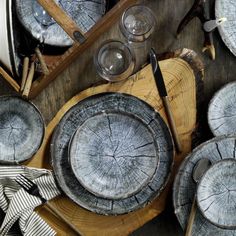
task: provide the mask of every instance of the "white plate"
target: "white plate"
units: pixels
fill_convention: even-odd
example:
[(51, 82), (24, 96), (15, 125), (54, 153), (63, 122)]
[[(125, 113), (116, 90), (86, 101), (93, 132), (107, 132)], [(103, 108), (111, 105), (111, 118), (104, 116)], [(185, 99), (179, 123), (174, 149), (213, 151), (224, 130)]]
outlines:
[(236, 56), (236, 2), (233, 0), (216, 0), (215, 5), (215, 15), (217, 19), (223, 17), (227, 18), (227, 21), (222, 24), (218, 27), (220, 34), (224, 42), (233, 54)]
[(19, 59), (17, 56), (15, 46), (15, 42), (13, 30), (13, 25), (12, 4), (12, 0), (1, 0), (0, 3), (0, 40), (1, 44), (0, 57), (0, 62), (2, 63), (4, 68), (6, 69), (14, 75), (18, 74)]

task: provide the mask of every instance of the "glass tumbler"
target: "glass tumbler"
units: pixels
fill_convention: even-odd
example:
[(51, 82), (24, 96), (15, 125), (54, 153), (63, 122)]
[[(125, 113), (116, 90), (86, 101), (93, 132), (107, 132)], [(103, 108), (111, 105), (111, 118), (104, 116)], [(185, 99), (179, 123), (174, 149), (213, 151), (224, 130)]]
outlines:
[(120, 25), (120, 29), (122, 33), (129, 42), (143, 42), (148, 39), (153, 32), (155, 28), (156, 22), (155, 18), (151, 9), (145, 6), (141, 5), (134, 5), (127, 9), (123, 14), (121, 18)]
[(129, 77), (133, 72), (135, 65), (135, 59), (132, 50), (125, 44), (119, 41), (114, 40), (111, 40), (104, 42), (97, 51), (97, 52), (94, 57), (94, 61), (97, 71), (100, 76), (106, 80), (113, 82), (117, 82), (125, 79)]

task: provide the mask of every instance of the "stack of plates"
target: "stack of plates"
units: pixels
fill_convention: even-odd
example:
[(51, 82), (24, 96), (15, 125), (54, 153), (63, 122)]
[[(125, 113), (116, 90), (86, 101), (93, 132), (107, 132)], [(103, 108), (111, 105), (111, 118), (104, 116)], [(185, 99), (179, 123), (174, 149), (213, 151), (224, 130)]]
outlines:
[(14, 37), (13, 28), (13, 15), (12, 0), (1, 0), (0, 3), (0, 40), (1, 44), (0, 57), (0, 62), (4, 67), (6, 69), (14, 75), (18, 74), (19, 58), (17, 57), (15, 45), (16, 45)]
[(235, 193), (236, 145), (236, 136), (220, 136), (202, 144), (193, 151), (183, 162), (180, 167), (175, 179), (173, 193), (173, 198), (175, 213), (183, 229), (186, 229), (186, 227), (191, 209), (193, 199), (197, 189), (197, 186), (192, 177), (193, 169), (200, 159), (205, 158), (209, 159), (212, 164), (212, 166), (205, 174), (199, 184), (197, 195), (198, 205), (192, 229), (192, 235), (203, 236), (221, 236), (236, 235), (235, 201), (236, 197)]
[(61, 120), (53, 135), (51, 148), (52, 162), (57, 181), (63, 191), (73, 200), (78, 204), (83, 207), (94, 212), (102, 214), (123, 214), (143, 207), (157, 197), (165, 186), (171, 171), (173, 160), (173, 148), (171, 136), (166, 125), (158, 113), (157, 113), (146, 103), (136, 98), (129, 95), (114, 93), (107, 93), (90, 97), (80, 102), (69, 110)]

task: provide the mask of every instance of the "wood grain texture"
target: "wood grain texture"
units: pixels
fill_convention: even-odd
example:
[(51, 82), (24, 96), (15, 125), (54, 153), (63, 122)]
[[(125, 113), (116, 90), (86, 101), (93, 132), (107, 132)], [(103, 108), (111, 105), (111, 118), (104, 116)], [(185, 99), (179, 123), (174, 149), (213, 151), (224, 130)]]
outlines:
[(197, 202), (202, 214), (211, 222), (217, 226), (228, 229), (236, 229), (236, 219), (235, 215), (236, 201), (236, 185), (235, 181), (236, 177), (236, 163), (235, 159), (228, 159), (222, 160), (213, 165), (205, 174), (202, 178), (198, 186), (197, 193)]
[(0, 102), (1, 106), (0, 113), (1, 120), (0, 121), (0, 161), (6, 163), (10, 163), (15, 164), (26, 160), (32, 157), (36, 152), (39, 148), (42, 142), (44, 135), (44, 123), (42, 118), (38, 110), (30, 103), (24, 100), (19, 97), (7, 96), (0, 97)]
[[(177, 54), (189, 58), (192, 63), (194, 70), (184, 61), (180, 59), (173, 59), (161, 61), (160, 65), (164, 75), (164, 78), (173, 109), (173, 113), (177, 118), (177, 125), (183, 145), (183, 154), (175, 156), (176, 168), (183, 158), (191, 149), (191, 136), (196, 124), (196, 92), (199, 88), (199, 82), (202, 77), (202, 70), (197, 69), (194, 58), (189, 55), (193, 54), (188, 51), (182, 52)], [(87, 211), (79, 207), (67, 198), (63, 197), (54, 200), (54, 204), (65, 214), (71, 217), (71, 219), (85, 235), (97, 235), (98, 233), (102, 235), (127, 235), (142, 225), (162, 212), (165, 206), (166, 198), (170, 184), (163, 193), (147, 207), (125, 215), (115, 216), (101, 216)], [(27, 164), (30, 166), (46, 167), (50, 168), (49, 159), (50, 156), (48, 150), (52, 132), (65, 113), (73, 106), (86, 97), (103, 92), (124, 92), (137, 97), (147, 102), (157, 110), (165, 120), (163, 106), (157, 90), (155, 84), (150, 65), (149, 65), (128, 80), (119, 83), (102, 85), (97, 87), (93, 87), (72, 98), (69, 102), (65, 104), (57, 115), (48, 126), (45, 139), (42, 147), (35, 157)], [(47, 211), (41, 209), (40, 213), (57, 231), (59, 236), (69, 232), (69, 229), (54, 218), (48, 215)], [(184, 104), (188, 100), (188, 106), (181, 106), (181, 113), (178, 108), (180, 104)], [(171, 67), (175, 73), (168, 72)], [(194, 73), (199, 76), (194, 77)], [(74, 235), (71, 230), (70, 235)], [(188, 118), (183, 120), (181, 117)], [(181, 96), (178, 95), (180, 90)]]
[[(113, 215), (122, 214), (136, 210), (145, 206), (160, 194), (165, 186), (170, 175), (171, 169), (173, 162), (173, 147), (170, 134), (164, 122), (158, 113), (155, 113), (154, 109), (147, 104), (132, 96), (118, 93), (103, 93), (88, 98), (79, 102), (68, 111), (62, 118), (54, 132), (51, 143), (51, 150), (52, 166), (58, 183), (61, 188), (71, 199), (84, 208), (96, 213), (108, 215)], [(79, 183), (71, 170), (71, 166), (68, 160), (69, 143), (74, 132), (82, 125), (87, 123), (89, 118), (97, 115), (98, 112), (109, 111), (120, 113), (126, 112), (134, 115), (144, 122), (144, 125), (148, 127), (152, 133), (155, 147), (156, 154), (159, 158), (159, 165), (152, 169), (153, 177), (142, 189), (134, 189), (137, 193), (123, 199), (102, 198), (94, 195)], [(90, 137), (89, 141), (93, 141), (93, 137)], [(103, 168), (107, 168), (107, 161)], [(132, 143), (129, 142), (127, 148)], [(136, 165), (132, 164), (132, 169)], [(130, 169), (130, 165), (125, 167)], [(127, 130), (132, 132), (132, 129)], [(131, 155), (132, 149), (129, 152)], [(132, 172), (128, 175), (132, 175)], [(139, 177), (140, 184), (141, 182)]]
[[(190, 211), (192, 203), (196, 190), (196, 185), (193, 180), (192, 176), (192, 172), (195, 165), (201, 158), (208, 158), (211, 162), (213, 164), (223, 159), (232, 158), (236, 159), (236, 140), (235, 136), (222, 136), (213, 139), (202, 144), (200, 146), (193, 150), (193, 152), (184, 160), (179, 169), (174, 183), (173, 196), (173, 200), (175, 209), (175, 213), (183, 229), (185, 229)], [(198, 208), (197, 210), (192, 230), (192, 235), (205, 236), (215, 235), (216, 236), (221, 236), (236, 235), (236, 230), (222, 229), (210, 223), (201, 213)]]
[(159, 158), (156, 150), (159, 147), (155, 145), (154, 134), (150, 128), (140, 118), (128, 113), (115, 112), (115, 110), (107, 111), (95, 110), (97, 114), (86, 120), (77, 130), (73, 137), (69, 146), (69, 156), (72, 169), (76, 177), (83, 187), (96, 196), (111, 199), (124, 199), (133, 195), (143, 189), (149, 183), (157, 168)]
[(235, 82), (227, 84), (218, 91), (216, 93), (211, 100), (209, 104), (208, 113), (208, 120), (209, 126), (212, 132), (215, 136), (231, 134), (236, 134), (235, 115), (236, 117), (236, 103), (235, 99), (236, 97), (235, 95), (236, 91), (236, 84)]
[(232, 53), (236, 56), (236, 34), (235, 30), (236, 24), (236, 14), (235, 16), (236, 7), (235, 2), (232, 0), (216, 0), (215, 7), (215, 14), (218, 19), (222, 17), (224, 17), (228, 20), (218, 27), (220, 34), (223, 40)]
[[(40, 0), (39, 1), (42, 5), (48, 7), (49, 14), (53, 14), (52, 15), (58, 23), (53, 23), (47, 26), (37, 20), (34, 16), (35, 12), (34, 13), (33, 2), (35, 1), (27, 0), (21, 0), (16, 2), (18, 17), (27, 30), (31, 33), (33, 37), (46, 44), (57, 46), (71, 46), (73, 42), (74, 36), (74, 31), (83, 32), (89, 31), (92, 26), (100, 19), (105, 12), (105, 0), (91, 1), (65, 1), (63, 0), (59, 2), (59, 6), (68, 14), (68, 17), (64, 17), (64, 12), (60, 11), (62, 9), (59, 9), (59, 14), (52, 10), (58, 9), (57, 2), (52, 1), (51, 5), (49, 5), (48, 1)], [(67, 33), (58, 25), (64, 25), (63, 27), (66, 29)], [(72, 39), (66, 34), (68, 33), (72, 38)]]

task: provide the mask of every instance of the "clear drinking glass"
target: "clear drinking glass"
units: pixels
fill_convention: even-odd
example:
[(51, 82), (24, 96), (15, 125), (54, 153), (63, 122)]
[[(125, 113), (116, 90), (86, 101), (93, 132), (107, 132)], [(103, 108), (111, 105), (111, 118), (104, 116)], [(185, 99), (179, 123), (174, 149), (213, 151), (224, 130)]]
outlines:
[(135, 65), (135, 61), (133, 53), (131, 49), (125, 44), (119, 41), (114, 40), (110, 40), (103, 43), (98, 50), (94, 57), (94, 61), (98, 74), (103, 78), (109, 81), (114, 82), (123, 80), (129, 77), (133, 72)]
[(145, 6), (141, 5), (134, 5), (136, 6), (132, 6), (125, 11), (122, 16), (120, 23), (120, 29), (122, 33), (129, 42), (143, 42), (150, 37), (150, 36), (153, 32), (155, 28), (156, 22), (155, 18), (151, 9)]

